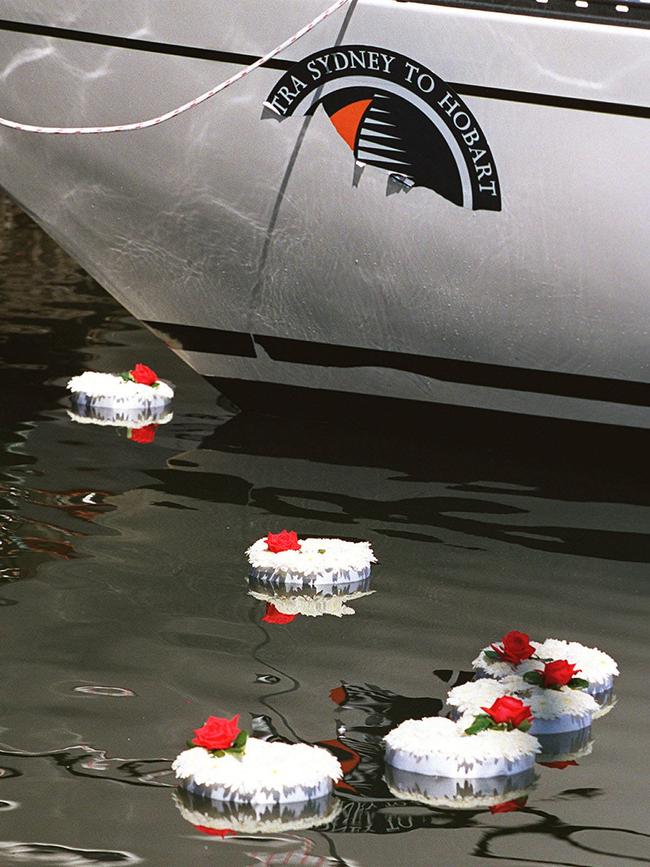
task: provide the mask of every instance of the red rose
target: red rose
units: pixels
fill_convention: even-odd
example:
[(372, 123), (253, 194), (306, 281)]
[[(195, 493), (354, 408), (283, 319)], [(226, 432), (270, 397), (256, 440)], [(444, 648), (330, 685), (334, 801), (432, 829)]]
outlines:
[(154, 441), (158, 424), (151, 424), (138, 428), (130, 429), (130, 439), (135, 442), (142, 443), (150, 443)]
[(300, 550), (300, 546), (296, 532), (283, 529), (279, 534), (268, 533), (266, 541), (268, 550), (273, 553), (278, 553), (289, 550)]
[(209, 716), (203, 726), (194, 731), (195, 737), (191, 740), (194, 745), (210, 750), (224, 750), (230, 748), (233, 744), (240, 732), (239, 725), (239, 713), (231, 719), (221, 718)]
[(134, 382), (150, 386), (158, 381), (158, 376), (149, 366), (139, 363), (137, 363), (133, 369), (129, 373)]
[(547, 662), (542, 673), (543, 681), (543, 687), (548, 688), (558, 686), (565, 686), (581, 671), (576, 669), (574, 664), (570, 664), (567, 660), (554, 660), (556, 661)]
[(522, 797), (489, 807), (490, 812), (494, 814), (505, 813), (517, 811), (525, 807), (527, 802), (527, 796), (522, 796)]
[(490, 708), (481, 707), (492, 719), (496, 724), (506, 724), (510, 727), (514, 728), (518, 728), (522, 723), (532, 719), (532, 715), (531, 708), (518, 698), (511, 696), (504, 696), (497, 699)]
[(535, 652), (535, 648), (531, 645), (527, 634), (513, 629), (502, 638), (503, 649), (495, 645), (491, 645), (492, 649), (501, 657), (503, 661), (516, 665), (532, 656)]
[(578, 762), (574, 760), (569, 760), (565, 761), (559, 761), (543, 762), (539, 762), (539, 764), (549, 768), (558, 769), (565, 769), (571, 766), (578, 766)]
[(210, 827), (199, 825), (194, 825), (195, 829), (207, 835), (216, 836), (223, 838), (232, 835), (236, 835), (236, 832), (231, 829), (215, 829)]
[(295, 620), (296, 615), (285, 614), (281, 612), (271, 603), (266, 603), (266, 609), (264, 617), (262, 619), (263, 622), (278, 624), (285, 624)]

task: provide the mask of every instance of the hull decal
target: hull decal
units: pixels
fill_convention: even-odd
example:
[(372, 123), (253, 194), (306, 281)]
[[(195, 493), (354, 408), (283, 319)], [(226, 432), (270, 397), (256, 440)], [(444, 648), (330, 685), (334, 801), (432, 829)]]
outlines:
[(501, 194), (496, 165), (487, 140), (476, 118), (455, 90), (432, 71), (401, 54), (382, 48), (354, 44), (336, 46), (315, 53), (294, 64), (277, 82), (264, 104), (276, 117), (282, 119), (296, 115), (311, 115), (321, 105), (339, 134), (351, 150), (358, 165), (371, 165), (389, 172), (391, 179), (399, 181), (405, 190), (418, 186), (429, 188), (454, 204), (475, 210), (501, 211)]
[[(0, 31), (14, 32), (133, 50), (199, 59), (245, 66), (256, 61), (260, 57), (228, 51), (157, 42), (23, 22), (0, 19)], [(449, 82), (450, 86), (460, 95), (574, 110), (650, 119), (650, 106), (560, 96), (551, 94), (506, 89), (455, 82)], [(294, 62), (277, 58), (264, 63), (263, 68), (287, 72)]]
[(205, 352), (217, 355), (256, 357), (255, 346), (259, 346), (270, 359), (281, 362), (332, 368), (376, 367), (410, 373), (447, 382), (524, 392), (644, 407), (650, 407), (650, 383), (637, 382), (587, 375), (548, 371), (358, 347), (353, 347), (272, 336), (257, 335), (164, 323), (144, 322), (153, 329), (173, 348), (183, 351)]

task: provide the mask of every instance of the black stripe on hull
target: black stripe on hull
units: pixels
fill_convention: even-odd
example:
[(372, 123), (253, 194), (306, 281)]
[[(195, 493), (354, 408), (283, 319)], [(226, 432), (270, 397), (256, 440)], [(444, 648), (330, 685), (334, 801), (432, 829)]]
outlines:
[[(247, 66), (258, 60), (260, 56), (204, 48), (145, 40), (66, 28), (62, 28), (27, 22), (20, 22), (0, 19), (0, 31), (5, 31), (44, 36), (78, 42), (122, 48), (138, 51), (200, 59)], [(265, 68), (287, 71), (293, 62), (276, 58), (264, 64)]]
[[(0, 19), (0, 30), (48, 37), (147, 52), (208, 60), (245, 66), (257, 61), (259, 56), (167, 43), (163, 43), (23, 22), (18, 22)], [(577, 98), (454, 82), (448, 82), (460, 95), (550, 107), (650, 119), (650, 107), (638, 105)], [(264, 68), (286, 71), (294, 64), (290, 61), (276, 58), (264, 64)], [(417, 0), (417, 2), (429, 2), (429, 0)]]
[(650, 407), (650, 383), (634, 382), (608, 378), (539, 370), (373, 349), (345, 346), (293, 339), (154, 322), (144, 322), (170, 344), (175, 343), (178, 349), (224, 355), (256, 357), (254, 345), (259, 345), (271, 359), (282, 362), (342, 369), (371, 367), (411, 373), (441, 381), (490, 388), (644, 407)]
[[(521, 15), (547, 19), (552, 18), (595, 24), (642, 28), (650, 28), (650, 9), (638, 3), (627, 3), (623, 0), (619, 3), (614, 0), (591, 0), (583, 7), (576, 6), (575, 0), (397, 0), (397, 2), (411, 2), (420, 4)], [(628, 12), (616, 10), (617, 5), (627, 6)]]

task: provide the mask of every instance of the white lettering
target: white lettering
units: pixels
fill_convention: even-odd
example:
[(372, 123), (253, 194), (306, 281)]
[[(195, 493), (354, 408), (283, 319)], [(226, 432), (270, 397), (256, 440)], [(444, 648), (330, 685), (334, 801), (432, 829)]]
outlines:
[(341, 52), (337, 52), (332, 55), (336, 72), (337, 71), (341, 71), (347, 69), (349, 65), (349, 63), (347, 55)]
[(419, 75), (417, 81), (417, 85), (420, 90), (425, 93), (429, 93), (433, 91), (435, 85), (433, 78), (429, 75), (425, 73)]
[(382, 58), (384, 63), (384, 71), (387, 75), (390, 71), (390, 66), (395, 59), (395, 57), (381, 53)]
[(311, 72), (313, 80), (315, 81), (319, 80), (322, 74), (316, 65), (314, 60), (311, 60), (307, 65), (307, 69)]
[(464, 134), (463, 139), (468, 147), (475, 143), (479, 140), (480, 136), (476, 128), (474, 128), (469, 132)]
[(406, 62), (405, 66), (409, 69), (406, 77), (407, 83), (412, 83), (412, 77), (415, 72), (419, 71), (419, 67), (414, 65), (407, 61)]
[(359, 68), (366, 69), (365, 53), (365, 49), (361, 49), (360, 55), (353, 51), (349, 52), (350, 64), (352, 69)]
[[(470, 126), (472, 122), (471, 119), (467, 113), (462, 111), (455, 114), (453, 118), (453, 122), (457, 129), (461, 130), (467, 130)], [(464, 118), (466, 120), (460, 120)]]
[(458, 100), (453, 99), (451, 92), (447, 92), (445, 96), (437, 103), (440, 107), (444, 109), (450, 117), (459, 106)]
[(479, 185), (479, 190), (483, 192), (484, 191), (489, 192), (493, 196), (497, 196), (496, 185), (496, 181), (493, 180), (487, 184), (483, 184)]
[(326, 55), (323, 57), (318, 57), (314, 59), (314, 62), (320, 63), (323, 66), (326, 73), (330, 72), (329, 62), (330, 60), (330, 55)]

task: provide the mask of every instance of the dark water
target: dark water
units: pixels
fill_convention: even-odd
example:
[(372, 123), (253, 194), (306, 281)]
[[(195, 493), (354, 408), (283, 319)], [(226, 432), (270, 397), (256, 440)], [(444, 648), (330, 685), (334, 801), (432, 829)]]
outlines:
[[(0, 483), (0, 630), (2, 697), (0, 744), (0, 864), (83, 864), (222, 865), (282, 864), (435, 867), (493, 864), (620, 866), (650, 862), (647, 811), (649, 748), (647, 631), (650, 494), (645, 434), (598, 434), (592, 429), (503, 425), (483, 430), (481, 421), (434, 420), (428, 430), (348, 429), (235, 415), (214, 391), (128, 316), (22, 214), (2, 203), (1, 270), (2, 464)], [(594, 726), (593, 752), (564, 768), (539, 767), (539, 780), (518, 812), (446, 811), (395, 799), (384, 782), (379, 738), (401, 719), (437, 712), (446, 688), (432, 670), (466, 668), (479, 647), (513, 627), (597, 644), (619, 660), (618, 706)], [(174, 801), (169, 763), (205, 716), (237, 713), (249, 727), (291, 740), (328, 741), (348, 770), (337, 816), (323, 830), (219, 839), (194, 830)], [(348, 603), (355, 616), (297, 617), (287, 625), (262, 623), (266, 603), (249, 595), (242, 552), (256, 537), (285, 526), (306, 533), (371, 539), (380, 560), (370, 594)], [(66, 412), (63, 386), (69, 376), (86, 368), (123, 370), (142, 359), (178, 385), (173, 419), (150, 444), (134, 443), (115, 430), (72, 423)]]

